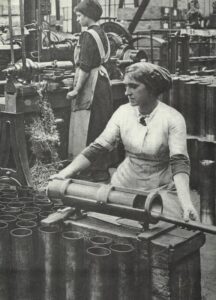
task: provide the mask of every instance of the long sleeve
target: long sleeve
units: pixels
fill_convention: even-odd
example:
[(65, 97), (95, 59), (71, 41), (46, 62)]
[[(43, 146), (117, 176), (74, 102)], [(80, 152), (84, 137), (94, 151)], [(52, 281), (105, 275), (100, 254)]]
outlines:
[(109, 151), (112, 151), (117, 145), (120, 139), (120, 123), (119, 125), (120, 119), (120, 109), (118, 109), (113, 115), (104, 130), (98, 138), (86, 148), (82, 151), (82, 153), (88, 160), (92, 162), (96, 160), (98, 156), (103, 154)]
[(169, 132), (169, 139), (168, 141), (170, 153), (170, 163), (173, 176), (177, 174), (178, 173), (185, 173), (189, 175), (190, 173), (190, 162), (188, 157), (187, 148), (186, 137), (187, 139), (186, 130), (186, 126), (185, 121), (182, 115), (178, 114), (173, 117), (170, 121)]

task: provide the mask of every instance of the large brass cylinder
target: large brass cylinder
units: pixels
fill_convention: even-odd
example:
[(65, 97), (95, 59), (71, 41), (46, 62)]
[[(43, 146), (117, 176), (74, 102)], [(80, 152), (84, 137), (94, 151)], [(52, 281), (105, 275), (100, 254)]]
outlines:
[(112, 290), (110, 282), (111, 275), (110, 270), (111, 256), (111, 252), (109, 249), (101, 247), (91, 247), (87, 249), (88, 262), (89, 262), (88, 268), (89, 272), (88, 277), (88, 294), (87, 299), (90, 300), (108, 300), (113, 299)]
[(12, 247), (12, 268), (13, 272), (12, 274), (13, 278), (12, 285), (13, 286), (12, 291), (12, 300), (33, 300), (33, 296), (31, 286), (32, 288), (32, 274), (34, 267), (34, 261), (33, 240), (32, 233), (31, 229), (23, 228), (16, 228), (10, 231)]
[(9, 295), (9, 281), (11, 268), (10, 259), (10, 247), (9, 234), (8, 225), (6, 222), (0, 221), (0, 299), (9, 300), (10, 300)]
[(39, 300), (48, 300), (46, 299), (58, 300), (62, 297), (60, 293), (61, 289), (61, 283), (60, 276), (61, 278), (60, 265), (60, 234), (58, 226), (45, 226), (39, 228), (39, 256), (38, 289), (40, 292)]
[(134, 246), (127, 244), (115, 244), (109, 247), (112, 253), (112, 278), (113, 300), (127, 300), (136, 299), (134, 285), (135, 278), (134, 271), (134, 264), (135, 266), (134, 257)]
[(85, 295), (86, 289), (86, 281), (84, 261), (84, 237), (81, 233), (74, 231), (68, 231), (62, 233), (62, 248), (63, 270), (63, 275), (64, 295), (63, 299), (68, 300), (74, 299), (79, 300), (85, 299), (86, 293)]

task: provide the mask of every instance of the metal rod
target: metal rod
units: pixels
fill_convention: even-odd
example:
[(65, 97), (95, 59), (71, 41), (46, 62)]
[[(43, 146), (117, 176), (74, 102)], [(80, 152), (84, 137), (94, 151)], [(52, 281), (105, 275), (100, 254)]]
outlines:
[(12, 19), (11, 4), (11, 0), (8, 0), (8, 10), (9, 24), (10, 40), (11, 56), (11, 64), (13, 65), (15, 62), (14, 52), (13, 43), (13, 34)]
[(23, 70), (25, 73), (26, 65), (26, 53), (25, 40), (24, 23), (24, 7), (23, 0), (19, 0), (20, 8), (20, 21), (21, 33), (22, 49), (22, 58)]
[(216, 234), (216, 226), (206, 225), (193, 221), (185, 222), (185, 221), (161, 214), (161, 215), (157, 212), (152, 211), (151, 214), (152, 217), (156, 218), (161, 221), (163, 221), (179, 226), (184, 227), (188, 229), (197, 230), (202, 231), (207, 233)]

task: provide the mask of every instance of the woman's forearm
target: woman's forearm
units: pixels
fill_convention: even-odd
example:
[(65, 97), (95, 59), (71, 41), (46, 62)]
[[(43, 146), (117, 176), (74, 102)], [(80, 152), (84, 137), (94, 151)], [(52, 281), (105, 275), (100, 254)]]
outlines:
[(65, 178), (69, 178), (83, 170), (84, 170), (90, 166), (91, 164), (91, 163), (84, 155), (80, 154), (68, 165), (68, 166), (59, 172), (59, 175)]
[(194, 220), (199, 220), (198, 214), (191, 200), (190, 195), (189, 182), (189, 178), (188, 174), (184, 173), (178, 173), (173, 176), (174, 180), (177, 191), (178, 198), (180, 202), (183, 212), (183, 217), (185, 221)]
[(76, 92), (80, 92), (80, 91), (84, 85), (86, 81), (89, 76), (89, 73), (84, 71), (81, 69), (79, 69), (79, 73), (76, 85), (74, 88), (76, 90), (78, 91)]
[(173, 177), (175, 185), (177, 190), (178, 198), (180, 202), (181, 206), (183, 209), (191, 203), (189, 185), (189, 176), (185, 173), (178, 173)]

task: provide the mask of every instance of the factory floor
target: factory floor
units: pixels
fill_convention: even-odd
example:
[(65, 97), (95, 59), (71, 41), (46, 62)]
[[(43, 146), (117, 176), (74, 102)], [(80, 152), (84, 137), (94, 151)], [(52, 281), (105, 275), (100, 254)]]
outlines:
[[(202, 300), (215, 300), (216, 298), (216, 236), (208, 234), (206, 234), (206, 241), (205, 245), (201, 248), (201, 278), (202, 296)], [(193, 191), (191, 193), (191, 197), (194, 204), (198, 211), (199, 211), (199, 196), (197, 192)]]

